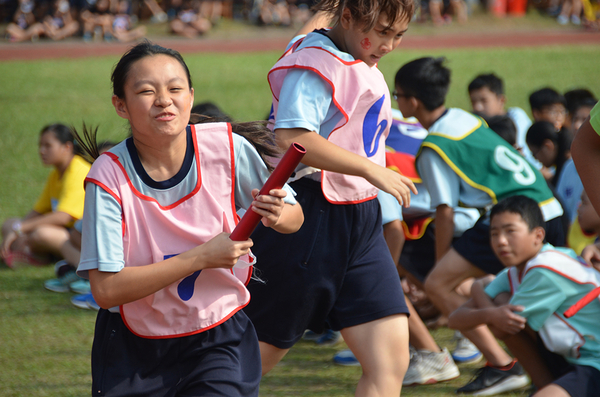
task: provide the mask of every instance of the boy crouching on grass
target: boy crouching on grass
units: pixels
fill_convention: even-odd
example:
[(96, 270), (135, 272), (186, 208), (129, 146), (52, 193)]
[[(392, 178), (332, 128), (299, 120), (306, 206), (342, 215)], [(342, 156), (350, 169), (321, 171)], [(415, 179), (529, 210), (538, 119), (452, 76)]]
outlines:
[(494, 206), (490, 215), (490, 237), (493, 251), (506, 268), (494, 278), (482, 279), (474, 284), (470, 300), (449, 316), (449, 327), (466, 331), (482, 324), (487, 324), (496, 337), (503, 340), (508, 348), (529, 374), (538, 390), (534, 397), (552, 396), (597, 397), (600, 387), (600, 300), (596, 299), (584, 306), (569, 319), (563, 314), (589, 292), (600, 285), (600, 272), (577, 258), (573, 251), (565, 249), (557, 249), (544, 242), (545, 233), (543, 216), (536, 201), (523, 196), (511, 196)]

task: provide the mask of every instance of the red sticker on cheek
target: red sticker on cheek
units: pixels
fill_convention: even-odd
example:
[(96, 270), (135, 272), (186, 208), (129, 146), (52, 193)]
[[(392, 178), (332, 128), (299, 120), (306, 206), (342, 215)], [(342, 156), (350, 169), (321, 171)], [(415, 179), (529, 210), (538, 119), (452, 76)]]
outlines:
[(368, 38), (364, 38), (360, 43), (363, 49), (367, 50), (371, 48), (371, 44)]

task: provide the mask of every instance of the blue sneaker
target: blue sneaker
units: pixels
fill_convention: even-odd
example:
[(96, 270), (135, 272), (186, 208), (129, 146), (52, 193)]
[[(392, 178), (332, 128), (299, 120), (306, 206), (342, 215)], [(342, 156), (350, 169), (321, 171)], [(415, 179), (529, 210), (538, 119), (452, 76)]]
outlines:
[(77, 281), (73, 282), (69, 285), (70, 290), (76, 293), (77, 294), (89, 294), (91, 291), (91, 289), (89, 281), (84, 279), (79, 278)]
[(99, 311), (100, 309), (99, 305), (95, 302), (95, 298), (94, 300), (92, 293), (84, 295), (86, 296), (86, 301), (89, 309)]
[(61, 293), (69, 292), (71, 284), (76, 282), (81, 279), (79, 278), (74, 270), (70, 270), (60, 277), (58, 278), (47, 280), (44, 283), (44, 287), (48, 290)]
[(360, 364), (350, 349), (346, 349), (339, 352), (334, 356), (333, 360), (335, 364), (345, 366), (360, 366)]
[(475, 363), (480, 361), (483, 357), (482, 353), (478, 349), (470, 340), (463, 336), (460, 332), (456, 331), (454, 335), (454, 339), (457, 340), (456, 349), (452, 353), (452, 357), (456, 363), (463, 364)]
[(75, 306), (82, 309), (90, 309), (87, 302), (88, 296), (88, 295), (92, 296), (91, 292), (90, 294), (80, 294), (76, 295), (71, 298), (71, 303)]
[(329, 330), (329, 329), (324, 332), (322, 336), (317, 339), (316, 342), (318, 345), (325, 346), (331, 346), (336, 344), (342, 340), (341, 333), (338, 331)]

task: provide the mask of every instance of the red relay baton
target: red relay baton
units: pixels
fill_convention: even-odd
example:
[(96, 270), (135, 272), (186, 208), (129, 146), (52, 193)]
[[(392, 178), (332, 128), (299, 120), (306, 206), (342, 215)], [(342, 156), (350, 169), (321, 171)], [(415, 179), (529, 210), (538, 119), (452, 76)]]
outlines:
[[(261, 189), (258, 194), (268, 194), (271, 189), (281, 189), (300, 162), (306, 152), (305, 148), (298, 143), (294, 142), (288, 149), (282, 157), (279, 163)], [(243, 241), (247, 240), (258, 224), (262, 217), (251, 209), (248, 209), (243, 216), (230, 235), (230, 239), (234, 241)]]

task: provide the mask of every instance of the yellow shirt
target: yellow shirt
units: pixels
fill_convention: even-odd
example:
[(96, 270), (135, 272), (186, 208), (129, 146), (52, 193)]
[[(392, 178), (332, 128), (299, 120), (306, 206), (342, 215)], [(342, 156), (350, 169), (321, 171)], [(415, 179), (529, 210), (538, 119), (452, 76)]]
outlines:
[[(84, 180), (91, 166), (89, 163), (79, 156), (75, 155), (61, 178), (57, 170), (53, 170), (47, 179), (46, 184), (42, 193), (38, 199), (33, 209), (37, 212), (41, 214), (52, 212), (64, 212), (70, 215), (74, 220), (81, 219), (83, 215), (85, 191), (84, 188)], [(72, 226), (72, 221), (68, 226)]]

